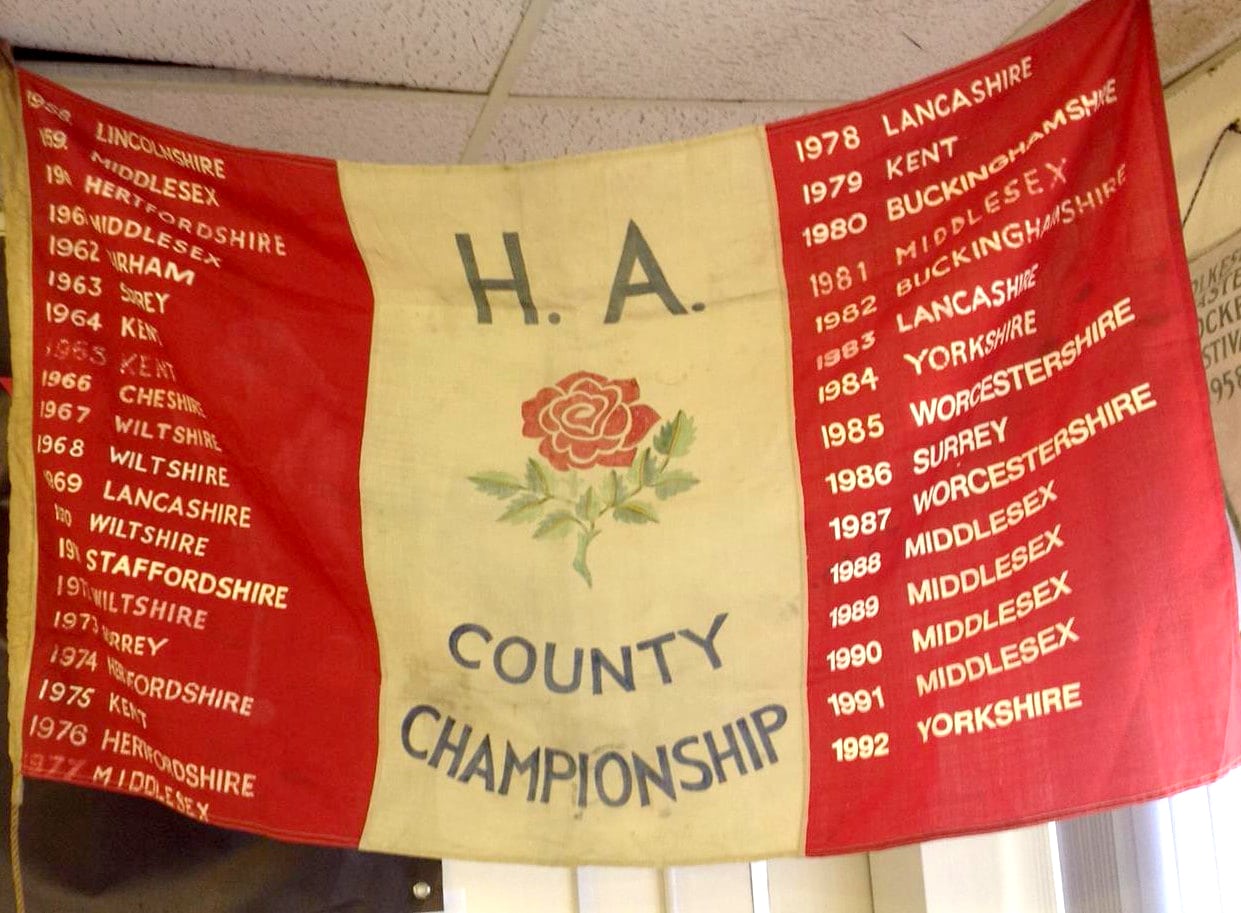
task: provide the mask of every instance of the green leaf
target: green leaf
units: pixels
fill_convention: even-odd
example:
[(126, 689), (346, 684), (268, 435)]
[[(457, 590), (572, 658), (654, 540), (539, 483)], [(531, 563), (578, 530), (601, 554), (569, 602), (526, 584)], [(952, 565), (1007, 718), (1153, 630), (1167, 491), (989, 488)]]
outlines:
[(606, 507), (614, 504), (617, 490), (619, 486), (619, 474), (613, 469), (604, 479), (601, 485), (601, 490), (600, 497)]
[(640, 501), (630, 501), (616, 507), (614, 515), (618, 522), (634, 524), (658, 523), (658, 517), (652, 505)]
[[(634, 490), (640, 485), (643, 456), (643, 452), (638, 452), (631, 463), (622, 479), (622, 484), (618, 489), (618, 494), (623, 491), (628, 490)], [(618, 503), (623, 499), (623, 495), (618, 498)]]
[(515, 523), (530, 522), (541, 516), (545, 499), (532, 495), (523, 495), (510, 503), (508, 509), (499, 517), (499, 521)]
[(666, 470), (652, 486), (658, 500), (665, 500), (675, 495), (688, 490), (698, 484), (699, 480), (691, 474), (682, 470)]
[(602, 483), (602, 499), (604, 508), (611, 507), (624, 501), (628, 494), (626, 486), (620, 475), (616, 470), (612, 470)]
[(603, 502), (596, 494), (592, 486), (581, 496), (576, 505), (575, 510), (577, 517), (588, 523), (593, 523), (600, 515), (604, 506)]
[(523, 489), (523, 484), (516, 476), (502, 472), (483, 472), (468, 477), (470, 481), (482, 492), (502, 499), (510, 497)]
[(577, 521), (572, 513), (564, 510), (560, 510), (550, 514), (541, 521), (533, 534), (535, 539), (548, 538), (559, 539), (564, 537), (574, 528), (578, 526)]
[(593, 588), (593, 578), (587, 563), (587, 550), (590, 544), (599, 533), (598, 531), (581, 531), (579, 534), (575, 558), (572, 564), (573, 569), (581, 576), (588, 586)]
[(681, 457), (687, 455), (696, 435), (693, 420), (682, 411), (679, 411), (674, 419), (662, 425), (653, 442), (654, 449), (661, 454), (671, 457)]
[(529, 458), (526, 475), (527, 481), (526, 487), (537, 494), (548, 496), (552, 495), (553, 481), (550, 468), (534, 458)]
[(639, 458), (641, 460), (640, 477), (643, 485), (648, 486), (654, 485), (660, 475), (661, 470), (654, 455), (649, 448), (645, 448)]
[(644, 448), (636, 453), (625, 476), (625, 481), (635, 489), (652, 483), (653, 479), (658, 476), (659, 469), (654, 456), (649, 448)]

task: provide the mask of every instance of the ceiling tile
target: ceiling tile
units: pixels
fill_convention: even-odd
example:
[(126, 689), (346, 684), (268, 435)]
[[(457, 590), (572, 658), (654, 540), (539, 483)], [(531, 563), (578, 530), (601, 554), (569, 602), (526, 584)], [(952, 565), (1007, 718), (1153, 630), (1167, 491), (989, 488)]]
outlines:
[(485, 91), (490, 85), (522, 15), (522, 0), (372, 0), (141, 0), (0, 0), (0, 35), (19, 46), (367, 82), (464, 91)]
[(55, 69), (35, 67), (78, 93), (145, 120), (226, 143), (278, 151), (375, 162), (439, 164), (457, 161), (483, 103), (480, 97), (436, 95), (409, 91), (378, 89), (344, 89), (266, 84), (240, 86), (225, 84), (187, 85), (175, 78), (165, 84), (85, 81), (66, 76), (63, 68)]
[(484, 149), (483, 160), (490, 162), (518, 162), (665, 142), (710, 134), (745, 125), (765, 123), (801, 114), (816, 107), (805, 103), (674, 103), (664, 102), (630, 103), (513, 99), (501, 113)]
[(1155, 0), (1153, 10), (1158, 52), (1164, 81), (1168, 81), (1186, 72), (1194, 66), (1241, 36), (1241, 0)]
[(838, 0), (832, 4), (810, 0), (713, 0), (557, 0), (550, 10), (517, 79), (517, 94), (552, 96), (719, 99), (855, 99), (908, 82), (993, 49), (1045, 4), (1047, 0), (880, 0)]

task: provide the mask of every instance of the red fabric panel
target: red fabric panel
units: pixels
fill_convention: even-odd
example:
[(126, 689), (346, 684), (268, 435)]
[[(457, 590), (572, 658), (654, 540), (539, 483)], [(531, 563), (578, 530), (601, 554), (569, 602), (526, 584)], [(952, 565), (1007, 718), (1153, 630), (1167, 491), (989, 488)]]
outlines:
[[(965, 66), (873, 100), (769, 127), (790, 304), (793, 369), (808, 548), (811, 776), (806, 851), (812, 854), (867, 848), (1078, 813), (1199, 784), (1237, 762), (1241, 740), (1235, 594), (1168, 151), (1147, 5), (1119, 1), (1090, 3), (1049, 30)], [(891, 483), (846, 491), (840, 469), (890, 463)], [(884, 533), (867, 534), (867, 513), (886, 509)]]
[[(39, 541), (38, 620), (27, 708), (23, 773), (148, 795), (208, 821), (299, 840), (356, 846), (366, 815), (375, 760), (379, 663), (362, 562), (357, 472), (367, 388), (371, 301), (369, 282), (351, 237), (332, 161), (240, 151), (133, 120), (30, 74), (21, 73), (34, 219), (34, 378)], [(287, 587), (287, 595), (234, 598), (205, 595), (136, 564), (116, 574), (119, 556)], [(249, 509), (224, 524), (185, 517), (165, 498), (153, 509), (123, 501), (140, 488), (201, 501)], [(177, 772), (171, 761), (254, 774), (253, 785), (204, 788), (202, 772)], [(134, 616), (139, 595), (193, 607), (181, 624)], [(129, 521), (208, 537), (162, 547)], [(189, 682), (221, 690), (203, 701), (176, 696)], [(95, 689), (90, 696), (49, 700), (55, 684)], [(198, 401), (203, 416), (185, 399), (142, 400), (140, 389), (169, 391)], [(56, 303), (82, 310), (86, 326), (52, 312)], [(91, 528), (91, 514), (121, 518), (106, 531)], [(188, 444), (178, 439), (209, 427), (212, 437)], [(73, 505), (67, 524), (56, 517), (58, 499)], [(59, 256), (58, 237), (85, 242)], [(166, 754), (155, 762), (133, 736)], [(188, 166), (186, 152), (220, 164)], [(80, 457), (58, 449), (84, 441)], [(91, 274), (106, 277), (96, 295), (88, 278)], [(237, 710), (230, 710), (223, 691), (235, 692)], [(49, 402), (73, 407), (67, 420)], [(67, 148), (44, 131), (64, 131)], [(79, 424), (79, 404), (91, 413)]]

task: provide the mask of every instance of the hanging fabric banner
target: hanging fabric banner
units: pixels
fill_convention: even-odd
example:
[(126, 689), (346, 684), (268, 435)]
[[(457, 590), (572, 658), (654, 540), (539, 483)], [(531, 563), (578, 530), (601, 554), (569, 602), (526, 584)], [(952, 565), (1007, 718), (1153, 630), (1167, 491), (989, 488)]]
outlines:
[(1136, 0), (1095, 0), (1041, 33), (911, 87), (819, 115), (668, 146), (513, 167), (413, 168), (337, 162), (228, 147), (138, 121), (22, 70), (7, 73), (5, 172), (14, 355), (11, 752), (22, 774), (149, 797), (200, 821), (295, 840), (412, 854), (550, 863), (662, 864), (858, 850), (1032, 822), (1148, 798), (1210, 780), (1241, 761), (1241, 681), (1229, 544), (1174, 196), (1148, 8)]

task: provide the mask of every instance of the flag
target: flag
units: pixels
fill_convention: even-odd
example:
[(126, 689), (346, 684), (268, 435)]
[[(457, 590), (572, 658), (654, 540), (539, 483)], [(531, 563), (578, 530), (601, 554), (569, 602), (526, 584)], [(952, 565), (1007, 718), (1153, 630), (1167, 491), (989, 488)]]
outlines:
[(14, 763), (23, 775), (146, 797), (194, 820), (290, 840), (395, 853), (546, 863), (666, 864), (850, 851), (1023, 824), (1149, 798), (1213, 779), (1241, 758), (1235, 594), (1188, 275), (1178, 231), (1158, 75), (1145, 3), (1095, 0), (1045, 31), (915, 85), (818, 115), (666, 146), (511, 167), (413, 168), (341, 162), (239, 149), (135, 120), (22, 70), (7, 72), (5, 169), (14, 383), (10, 636)]

